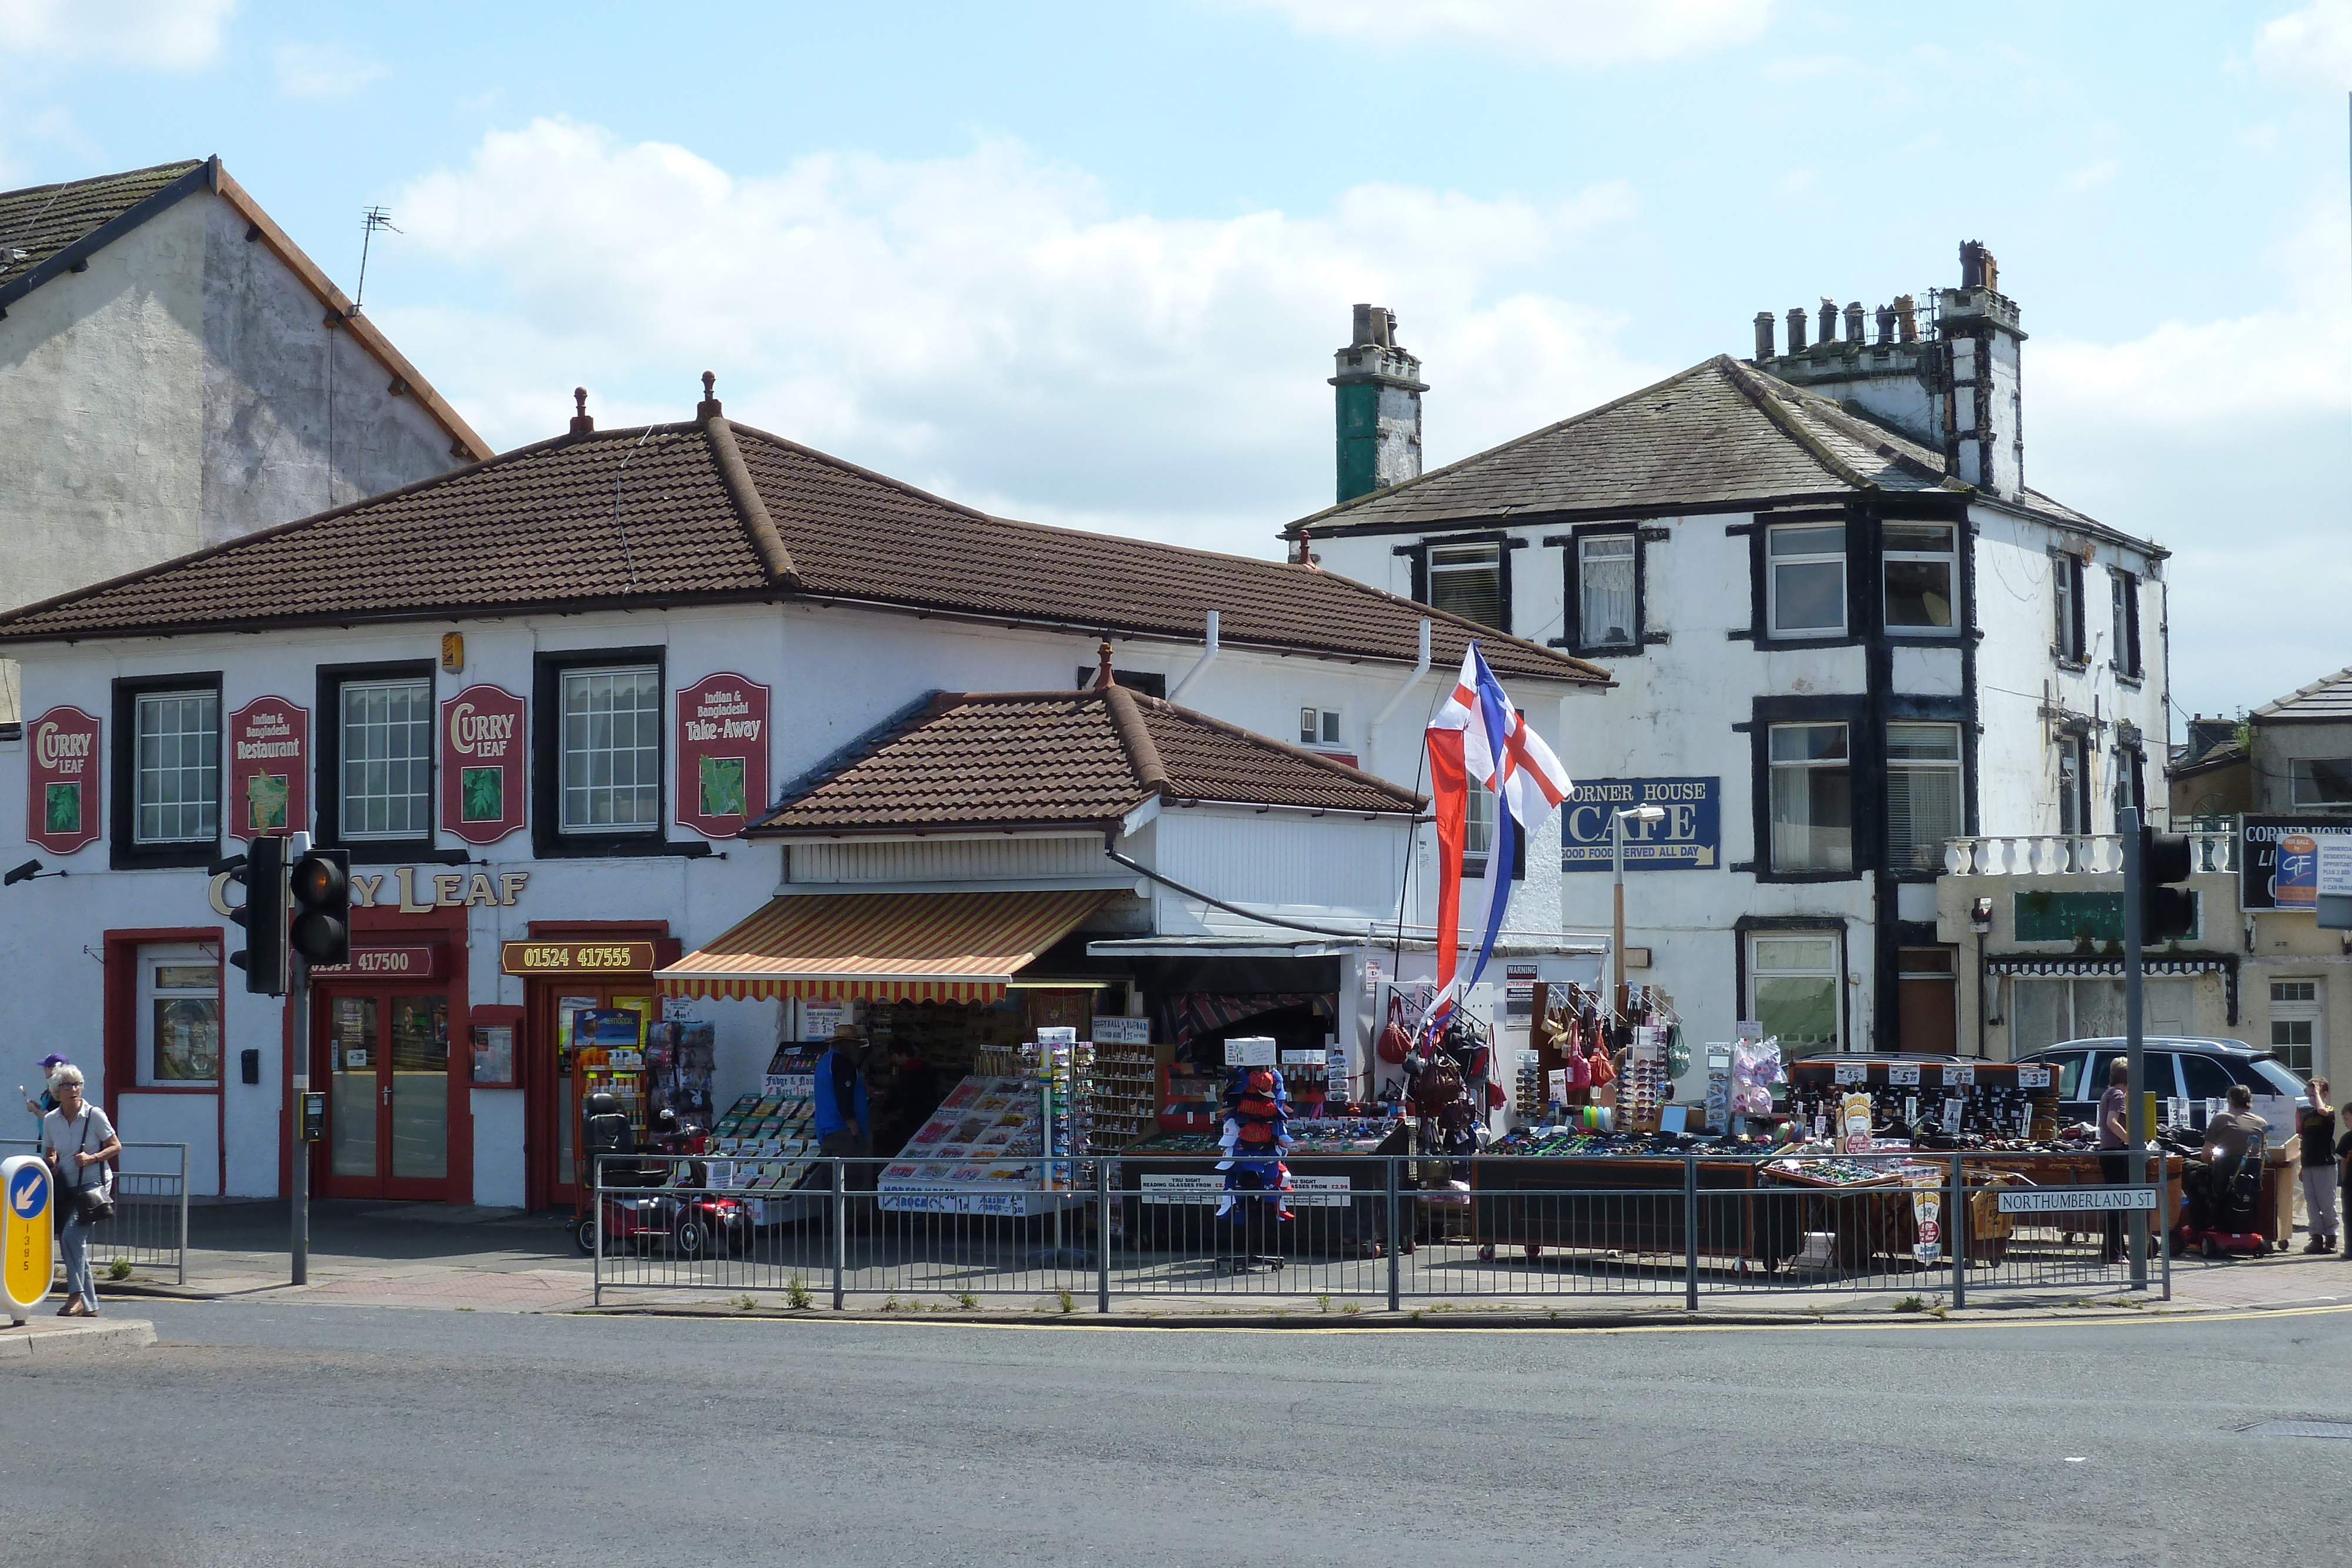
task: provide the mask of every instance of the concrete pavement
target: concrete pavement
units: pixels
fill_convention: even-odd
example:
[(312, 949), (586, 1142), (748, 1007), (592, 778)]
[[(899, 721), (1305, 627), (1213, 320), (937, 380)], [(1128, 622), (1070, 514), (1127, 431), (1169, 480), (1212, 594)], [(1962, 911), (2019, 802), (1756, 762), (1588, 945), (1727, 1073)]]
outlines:
[[(278, 1202), (206, 1206), (192, 1209), (188, 1283), (184, 1289), (134, 1279), (135, 1295), (519, 1312), (575, 1312), (595, 1301), (589, 1260), (578, 1255), (562, 1216), (436, 1205), (322, 1201), (312, 1205), (310, 1283), (289, 1284), (288, 1208)], [(1675, 1321), (1685, 1317), (1679, 1286), (1672, 1278), (1580, 1278), (1569, 1272), (1480, 1263), (1472, 1249), (1427, 1246), (1401, 1261), (1408, 1297), (1400, 1321)], [(2352, 1302), (2352, 1261), (2294, 1253), (2215, 1264), (2192, 1257), (2174, 1260), (2170, 1302), (2062, 1281), (2042, 1287), (1990, 1289), (1972, 1271), (1968, 1316), (2011, 1319), (2089, 1311), (2186, 1312)], [(1147, 1291), (1114, 1291), (1113, 1309), (1124, 1322), (1202, 1322), (1255, 1316), (1384, 1322), (1385, 1262), (1300, 1260), (1286, 1271), (1234, 1279), (1153, 1278)], [(854, 1257), (848, 1306), (855, 1314), (1059, 1314), (1064, 1289), (1075, 1312), (1093, 1315), (1095, 1276), (1082, 1266), (1026, 1275), (1009, 1292), (993, 1269), (915, 1270)], [(1769, 1277), (1701, 1294), (1701, 1316), (1711, 1321), (1874, 1317), (1949, 1311), (1949, 1271), (1923, 1273), (1870, 1290), (1782, 1289)], [(658, 1253), (635, 1264), (646, 1285), (604, 1291), (607, 1310), (779, 1313), (791, 1312), (783, 1269), (745, 1270), (725, 1263), (680, 1271)], [(830, 1310), (830, 1275), (817, 1248), (803, 1276), (820, 1310)], [(676, 1289), (680, 1279), (698, 1271), (718, 1289)], [(966, 1287), (977, 1291), (974, 1309), (957, 1301)]]

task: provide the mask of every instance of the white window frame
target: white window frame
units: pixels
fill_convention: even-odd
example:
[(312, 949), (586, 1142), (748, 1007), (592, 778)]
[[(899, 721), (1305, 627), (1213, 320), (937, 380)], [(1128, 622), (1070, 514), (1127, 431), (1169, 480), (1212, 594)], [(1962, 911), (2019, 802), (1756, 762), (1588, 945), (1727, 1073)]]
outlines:
[[(1759, 983), (1766, 978), (1818, 979), (1826, 982), (1830, 996), (1832, 1035), (1829, 1044), (1832, 1051), (1848, 1050), (1845, 984), (1843, 933), (1833, 927), (1816, 930), (1777, 930), (1747, 932), (1745, 1014), (1749, 1019), (1760, 1019)], [(1825, 944), (1829, 952), (1828, 966), (1765, 966), (1761, 956), (1767, 949), (1781, 949), (1809, 943)], [(1790, 1041), (1783, 1048), (1792, 1055), (1799, 1042)]]
[[(1848, 627), (1849, 570), (1843, 525), (1833, 523), (1802, 523), (1769, 526), (1765, 541), (1765, 559), (1768, 634), (1774, 640), (1812, 640), (1845, 636)], [(1790, 628), (1781, 623), (1780, 582), (1782, 569), (1822, 565), (1834, 563), (1838, 570), (1837, 614), (1835, 624)], [(1801, 533), (1834, 535), (1839, 542), (1835, 550), (1815, 549), (1781, 553), (1775, 548), (1782, 538)]]
[[(558, 831), (569, 837), (652, 836), (662, 831), (662, 770), (665, 759), (664, 704), (659, 664), (629, 664), (570, 666), (560, 671), (556, 683), (557, 703)], [(650, 741), (628, 746), (573, 746), (572, 720), (578, 716), (593, 721), (599, 716), (593, 706), (583, 716), (572, 714), (572, 693), (578, 684), (642, 676), (651, 689), (651, 706), (630, 708), (631, 725), (650, 724)], [(645, 820), (597, 821), (579, 809), (592, 806), (597, 794), (604, 791), (614, 804), (624, 789), (650, 808)], [(625, 752), (630, 757), (632, 779), (626, 785), (615, 782), (608, 767), (604, 782), (596, 781), (593, 760), (600, 753), (616, 761)], [(608, 701), (602, 716), (610, 721), (617, 711)]]
[[(1943, 843), (1965, 832), (1966, 806), (1963, 770), (1964, 740), (1958, 723), (1904, 720), (1887, 724), (1887, 862), (1893, 870), (1931, 870), (1940, 872), (1944, 863)], [(1929, 846), (1898, 841), (1895, 813), (1895, 779), (1897, 775), (1949, 777), (1953, 813), (1948, 832), (1936, 841), (1930, 860), (1921, 862), (1915, 852)], [(1898, 731), (1948, 731), (1950, 744), (1950, 757), (1897, 757)], [(1917, 791), (1916, 784), (1906, 784), (1906, 791), (1913, 802), (1912, 815), (1916, 824)]]
[[(215, 687), (139, 692), (133, 702), (132, 836), (135, 844), (161, 846), (213, 843), (219, 839), (222, 783), (220, 694)], [(167, 733), (151, 725), (168, 714), (175, 726)], [(209, 726), (187, 724), (192, 708), (196, 716), (209, 716)], [(171, 800), (158, 798), (166, 779), (174, 781)], [(172, 743), (174, 756), (168, 761), (160, 754), (165, 742)], [(156, 741), (157, 757), (150, 763), (150, 739)], [(191, 744), (196, 751), (192, 761), (184, 753)]]
[(2053, 579), (2053, 652), (2062, 662), (2081, 664), (2087, 658), (2084, 646), (2086, 617), (2080, 600), (2084, 588), (2081, 559), (2066, 551), (2053, 551), (2051, 557)]
[(1458, 608), (1447, 612), (1508, 634), (1507, 596), (1505, 591), (1506, 547), (1499, 539), (1462, 543), (1430, 543), (1425, 549), (1424, 580), (1430, 606), (1444, 609), (1438, 586), (1441, 577), (1465, 577), (1491, 571), (1494, 583), (1495, 621), (1490, 622)]
[[(1641, 575), (1638, 535), (1631, 529), (1576, 536), (1575, 544), (1577, 553), (1578, 637), (1580, 648), (1590, 651), (1636, 649), (1642, 637)], [(1596, 567), (1623, 571), (1624, 636), (1609, 637), (1601, 622), (1607, 618), (1594, 614), (1593, 604), (1596, 592), (1614, 595), (1621, 590), (1594, 588), (1592, 579)]]
[(1339, 748), (1343, 747), (1340, 711), (1303, 706), (1300, 711), (1300, 746), (1318, 748)]
[[(433, 831), (432, 768), (435, 735), (434, 683), (429, 676), (343, 682), (337, 699), (338, 747), (338, 820), (340, 839), (355, 841), (429, 840)], [(352, 697), (406, 689), (411, 695), (410, 717), (397, 721), (352, 723)], [(370, 791), (355, 796), (352, 789), (353, 768), (384, 767), (388, 785), (393, 774), (404, 769), (415, 787), (405, 790)], [(396, 828), (362, 827), (365, 807), (372, 803), (407, 808), (413, 825)], [(405, 730), (413, 750), (405, 755), (365, 756), (369, 745), (354, 748), (355, 729), (362, 736), (390, 740), (396, 730)]]
[[(141, 946), (137, 950), (134, 1083), (139, 1089), (169, 1092), (218, 1092), (226, 1073), (226, 1052), (223, 1025), (222, 956), (216, 951), (192, 944)], [(156, 1071), (158, 1002), (208, 1002), (215, 1069), (212, 1078), (163, 1078)], [(210, 971), (211, 984), (163, 984), (167, 980), (185, 981), (189, 970)]]
[[(1764, 858), (1774, 874), (1789, 875), (1851, 875), (1855, 869), (1852, 741), (1852, 727), (1843, 720), (1804, 720), (1773, 724), (1768, 727), (1766, 744), (1767, 831), (1769, 837)], [(1808, 800), (1811, 796), (1811, 772), (1832, 768), (1843, 771), (1847, 778), (1847, 840), (1843, 864), (1783, 865), (1779, 843), (1782, 821), (1778, 809), (1780, 781), (1785, 775), (1806, 774)], [(1775, 738), (1782, 732), (1834, 728), (1841, 733), (1840, 754), (1834, 757), (1779, 758)], [(1813, 825), (1789, 823), (1790, 827), (1803, 826), (1810, 831)]]
[[(2325, 982), (2317, 977), (2285, 977), (2271, 979), (2268, 1018), (2271, 1037), (2270, 1047), (2291, 1068), (2306, 1077), (2326, 1072), (2326, 1063)], [(2308, 1025), (2309, 1040), (2302, 1042), (2284, 1042), (2279, 1039), (2280, 1026)], [(2281, 991), (2290, 987), (2309, 990), (2309, 996), (2281, 997)]]
[[(1958, 548), (1959, 530), (1957, 524), (1912, 521), (1888, 521), (1882, 525), (1883, 536), (1891, 536), (1898, 529), (1941, 529), (1948, 542), (1942, 550), (1885, 548), (1882, 551), (1882, 611), (1888, 632), (1901, 635), (1926, 637), (1958, 637), (1960, 632), (1960, 579)], [(1894, 619), (1885, 568), (1888, 564), (1902, 562), (1942, 563), (1946, 570), (1946, 593), (1948, 620), (1946, 625), (1897, 623)]]
[(2315, 763), (2341, 768), (2352, 774), (2352, 758), (2300, 758), (2288, 759), (2289, 790), (2289, 804), (2296, 808), (2338, 806), (2347, 802), (2324, 800), (2305, 792), (2305, 783), (2316, 783), (2311, 779), (2310, 768)]

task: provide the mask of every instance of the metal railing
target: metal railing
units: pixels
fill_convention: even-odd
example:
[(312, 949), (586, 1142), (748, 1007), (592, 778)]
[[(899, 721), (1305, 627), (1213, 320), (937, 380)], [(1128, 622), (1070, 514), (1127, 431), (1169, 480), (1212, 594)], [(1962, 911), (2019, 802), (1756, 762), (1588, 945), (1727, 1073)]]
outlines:
[[(89, 1229), (89, 1255), (93, 1272), (102, 1286), (119, 1263), (122, 1273), (170, 1274), (174, 1284), (185, 1285), (188, 1224), (186, 1169), (188, 1146), (184, 1144), (125, 1143), (114, 1176), (115, 1216)], [(39, 1152), (39, 1144), (33, 1140), (0, 1140), (0, 1154)], [(152, 1167), (140, 1170), (121, 1168), (128, 1163)]]
[(1541, 1304), (1565, 1297), (1645, 1298), (1697, 1310), (1702, 1297), (1898, 1293), (1965, 1303), (1989, 1289), (2170, 1290), (2169, 1259), (2160, 1243), (2137, 1277), (2121, 1242), (2130, 1227), (2095, 1204), (2154, 1204), (2158, 1238), (2168, 1228), (2163, 1189), (2036, 1186), (2032, 1172), (2073, 1177), (2076, 1164), (2028, 1155), (1892, 1153), (1790, 1160), (1691, 1154), (1580, 1159), (1381, 1156), (1311, 1158), (1282, 1201), (1227, 1191), (1213, 1157), (1078, 1160), (1075, 1189), (874, 1191), (888, 1160), (817, 1160), (803, 1186), (784, 1193), (727, 1186), (724, 1162), (679, 1155), (608, 1159), (582, 1240), (594, 1257), (595, 1301), (608, 1291), (782, 1296), (795, 1307), (863, 1300), (918, 1307), (927, 1299), (1019, 1295), (1066, 1312), (1122, 1299), (1315, 1298), (1319, 1305), (1478, 1301)]

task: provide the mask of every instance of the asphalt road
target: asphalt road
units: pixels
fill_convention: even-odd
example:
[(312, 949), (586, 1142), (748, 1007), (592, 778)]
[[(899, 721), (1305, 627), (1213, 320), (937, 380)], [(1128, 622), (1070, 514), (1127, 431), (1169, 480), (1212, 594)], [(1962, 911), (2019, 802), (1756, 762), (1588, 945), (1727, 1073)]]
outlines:
[(157, 1347), (0, 1367), (0, 1563), (71, 1565), (454, 1564), (2280, 1564), (2344, 1560), (2352, 1441), (2252, 1436), (2240, 1428), (2272, 1416), (2352, 1419), (2352, 1312), (2053, 1326), (1622, 1332), (1213, 1333), (510, 1316), (351, 1308), (153, 1303)]

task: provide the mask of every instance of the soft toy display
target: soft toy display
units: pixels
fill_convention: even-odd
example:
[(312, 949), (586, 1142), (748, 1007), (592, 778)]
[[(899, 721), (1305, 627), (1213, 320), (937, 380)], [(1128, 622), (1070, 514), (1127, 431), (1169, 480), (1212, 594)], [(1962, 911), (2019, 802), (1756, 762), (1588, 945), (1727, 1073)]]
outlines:
[(1287, 1126), (1289, 1109), (1287, 1090), (1278, 1068), (1240, 1066), (1229, 1071), (1225, 1097), (1226, 1113), (1220, 1145), (1227, 1157), (1219, 1165), (1225, 1176), (1224, 1191), (1216, 1211), (1219, 1217), (1239, 1221), (1245, 1217), (1247, 1203), (1273, 1204), (1273, 1218), (1286, 1222), (1295, 1217), (1283, 1195), (1292, 1189), (1291, 1178), (1283, 1155), (1292, 1140)]

